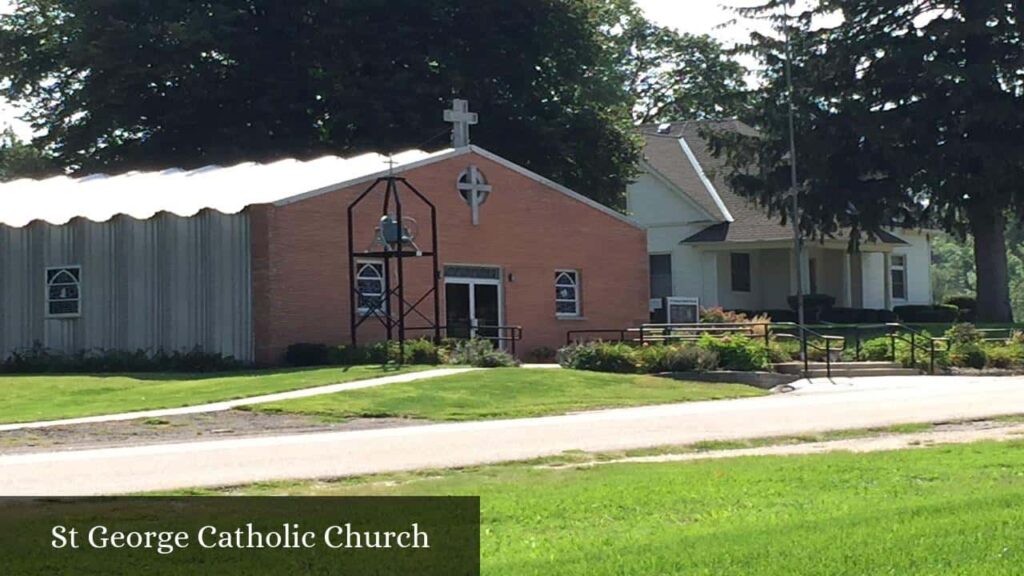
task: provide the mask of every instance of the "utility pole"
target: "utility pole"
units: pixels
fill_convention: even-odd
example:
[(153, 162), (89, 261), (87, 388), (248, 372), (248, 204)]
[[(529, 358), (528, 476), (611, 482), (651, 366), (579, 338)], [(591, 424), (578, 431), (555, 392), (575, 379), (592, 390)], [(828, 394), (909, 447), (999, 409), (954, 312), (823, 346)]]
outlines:
[(785, 72), (788, 95), (788, 117), (789, 139), (791, 170), (791, 186), (790, 190), (791, 202), (791, 216), (794, 240), (794, 250), (796, 261), (796, 290), (798, 323), (800, 327), (801, 352), (804, 359), (807, 354), (805, 332), (805, 316), (803, 278), (803, 240), (799, 222), (800, 216), (798, 196), (798, 187), (797, 154), (795, 134), (795, 98), (792, 71), (792, 47), (791, 42), (789, 6), (794, 0), (789, 0), (784, 3)]

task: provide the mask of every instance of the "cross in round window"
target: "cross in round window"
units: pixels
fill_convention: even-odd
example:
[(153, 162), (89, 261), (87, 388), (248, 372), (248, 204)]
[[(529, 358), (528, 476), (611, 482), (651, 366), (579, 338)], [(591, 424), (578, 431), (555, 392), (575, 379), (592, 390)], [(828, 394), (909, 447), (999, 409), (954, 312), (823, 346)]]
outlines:
[(483, 173), (475, 166), (475, 165), (471, 165), (458, 176), (457, 189), (461, 197), (471, 206), (472, 214), (472, 222), (475, 226), (479, 224), (479, 208), (487, 199), (492, 189)]

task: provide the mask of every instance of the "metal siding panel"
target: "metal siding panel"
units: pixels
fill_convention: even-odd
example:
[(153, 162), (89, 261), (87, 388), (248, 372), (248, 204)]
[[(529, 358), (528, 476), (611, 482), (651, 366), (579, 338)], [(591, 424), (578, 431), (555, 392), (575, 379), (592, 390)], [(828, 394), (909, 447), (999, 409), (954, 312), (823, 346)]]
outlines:
[[(197, 346), (245, 361), (254, 360), (252, 325), (250, 247), (248, 213), (229, 215), (208, 211), (190, 219), (164, 214), (142, 222), (123, 215), (103, 223), (80, 220), (61, 226), (39, 223), (22, 228), (0, 227), (0, 356), (5, 357), (13, 350), (30, 347), (35, 339), (52, 348), (68, 352), (94, 348), (157, 351), (187, 350)], [(82, 317), (75, 319), (44, 319), (45, 267), (60, 265), (82, 265)]]

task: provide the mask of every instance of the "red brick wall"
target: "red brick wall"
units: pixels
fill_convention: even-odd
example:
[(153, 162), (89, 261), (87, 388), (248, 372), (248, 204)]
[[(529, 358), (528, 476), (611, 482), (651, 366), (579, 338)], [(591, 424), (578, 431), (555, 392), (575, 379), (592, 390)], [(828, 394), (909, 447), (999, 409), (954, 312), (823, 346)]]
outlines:
[[(494, 265), (502, 267), (505, 323), (524, 326), (524, 340), (518, 344), (521, 357), (538, 347), (560, 348), (568, 330), (617, 328), (637, 325), (647, 318), (648, 287), (646, 232), (476, 154), (467, 154), (406, 172), (402, 175), (435, 203), (438, 212), (440, 264)], [(298, 342), (344, 343), (349, 341), (349, 296), (346, 219), (347, 205), (369, 185), (360, 185), (278, 207), (262, 206), (252, 208), (254, 307), (257, 360), (266, 363), (278, 362), (287, 345)], [(554, 277), (556, 269), (578, 269), (582, 280), (582, 319), (557, 319), (555, 314)], [(481, 210), (479, 226), (472, 225), (470, 208), (455, 191), (457, 175), (471, 163), (479, 167), (494, 188)], [(369, 249), (382, 205), (383, 194), (373, 194), (361, 206), (354, 228), (356, 249)], [(415, 301), (430, 286), (428, 257), (407, 262), (407, 300)], [(408, 191), (402, 190), (404, 211), (422, 225), (417, 238), (424, 250), (430, 250), (427, 213)], [(381, 338), (381, 330), (360, 330), (360, 341)], [(441, 307), (444, 320), (444, 285), (441, 281)], [(431, 307), (428, 298), (423, 309), (429, 318)]]

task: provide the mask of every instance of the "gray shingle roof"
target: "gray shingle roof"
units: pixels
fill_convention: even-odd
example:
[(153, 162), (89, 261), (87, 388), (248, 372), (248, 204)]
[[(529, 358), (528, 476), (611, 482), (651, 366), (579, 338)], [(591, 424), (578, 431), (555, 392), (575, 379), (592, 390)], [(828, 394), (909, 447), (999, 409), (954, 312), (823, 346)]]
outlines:
[[(685, 193), (719, 222), (681, 241), (685, 243), (774, 241), (792, 239), (792, 229), (769, 217), (765, 209), (735, 193), (725, 179), (725, 159), (714, 157), (700, 131), (705, 127), (721, 130), (731, 130), (750, 135), (757, 135), (753, 128), (737, 120), (711, 122), (703, 121), (676, 122), (665, 125), (642, 125), (639, 129), (645, 140), (644, 156), (647, 164)], [(700, 172), (693, 166), (680, 139), (686, 144), (713, 189), (708, 189)], [(906, 244), (893, 234), (880, 234), (880, 240), (885, 243)], [(835, 237), (842, 240), (846, 235), (840, 234)]]

